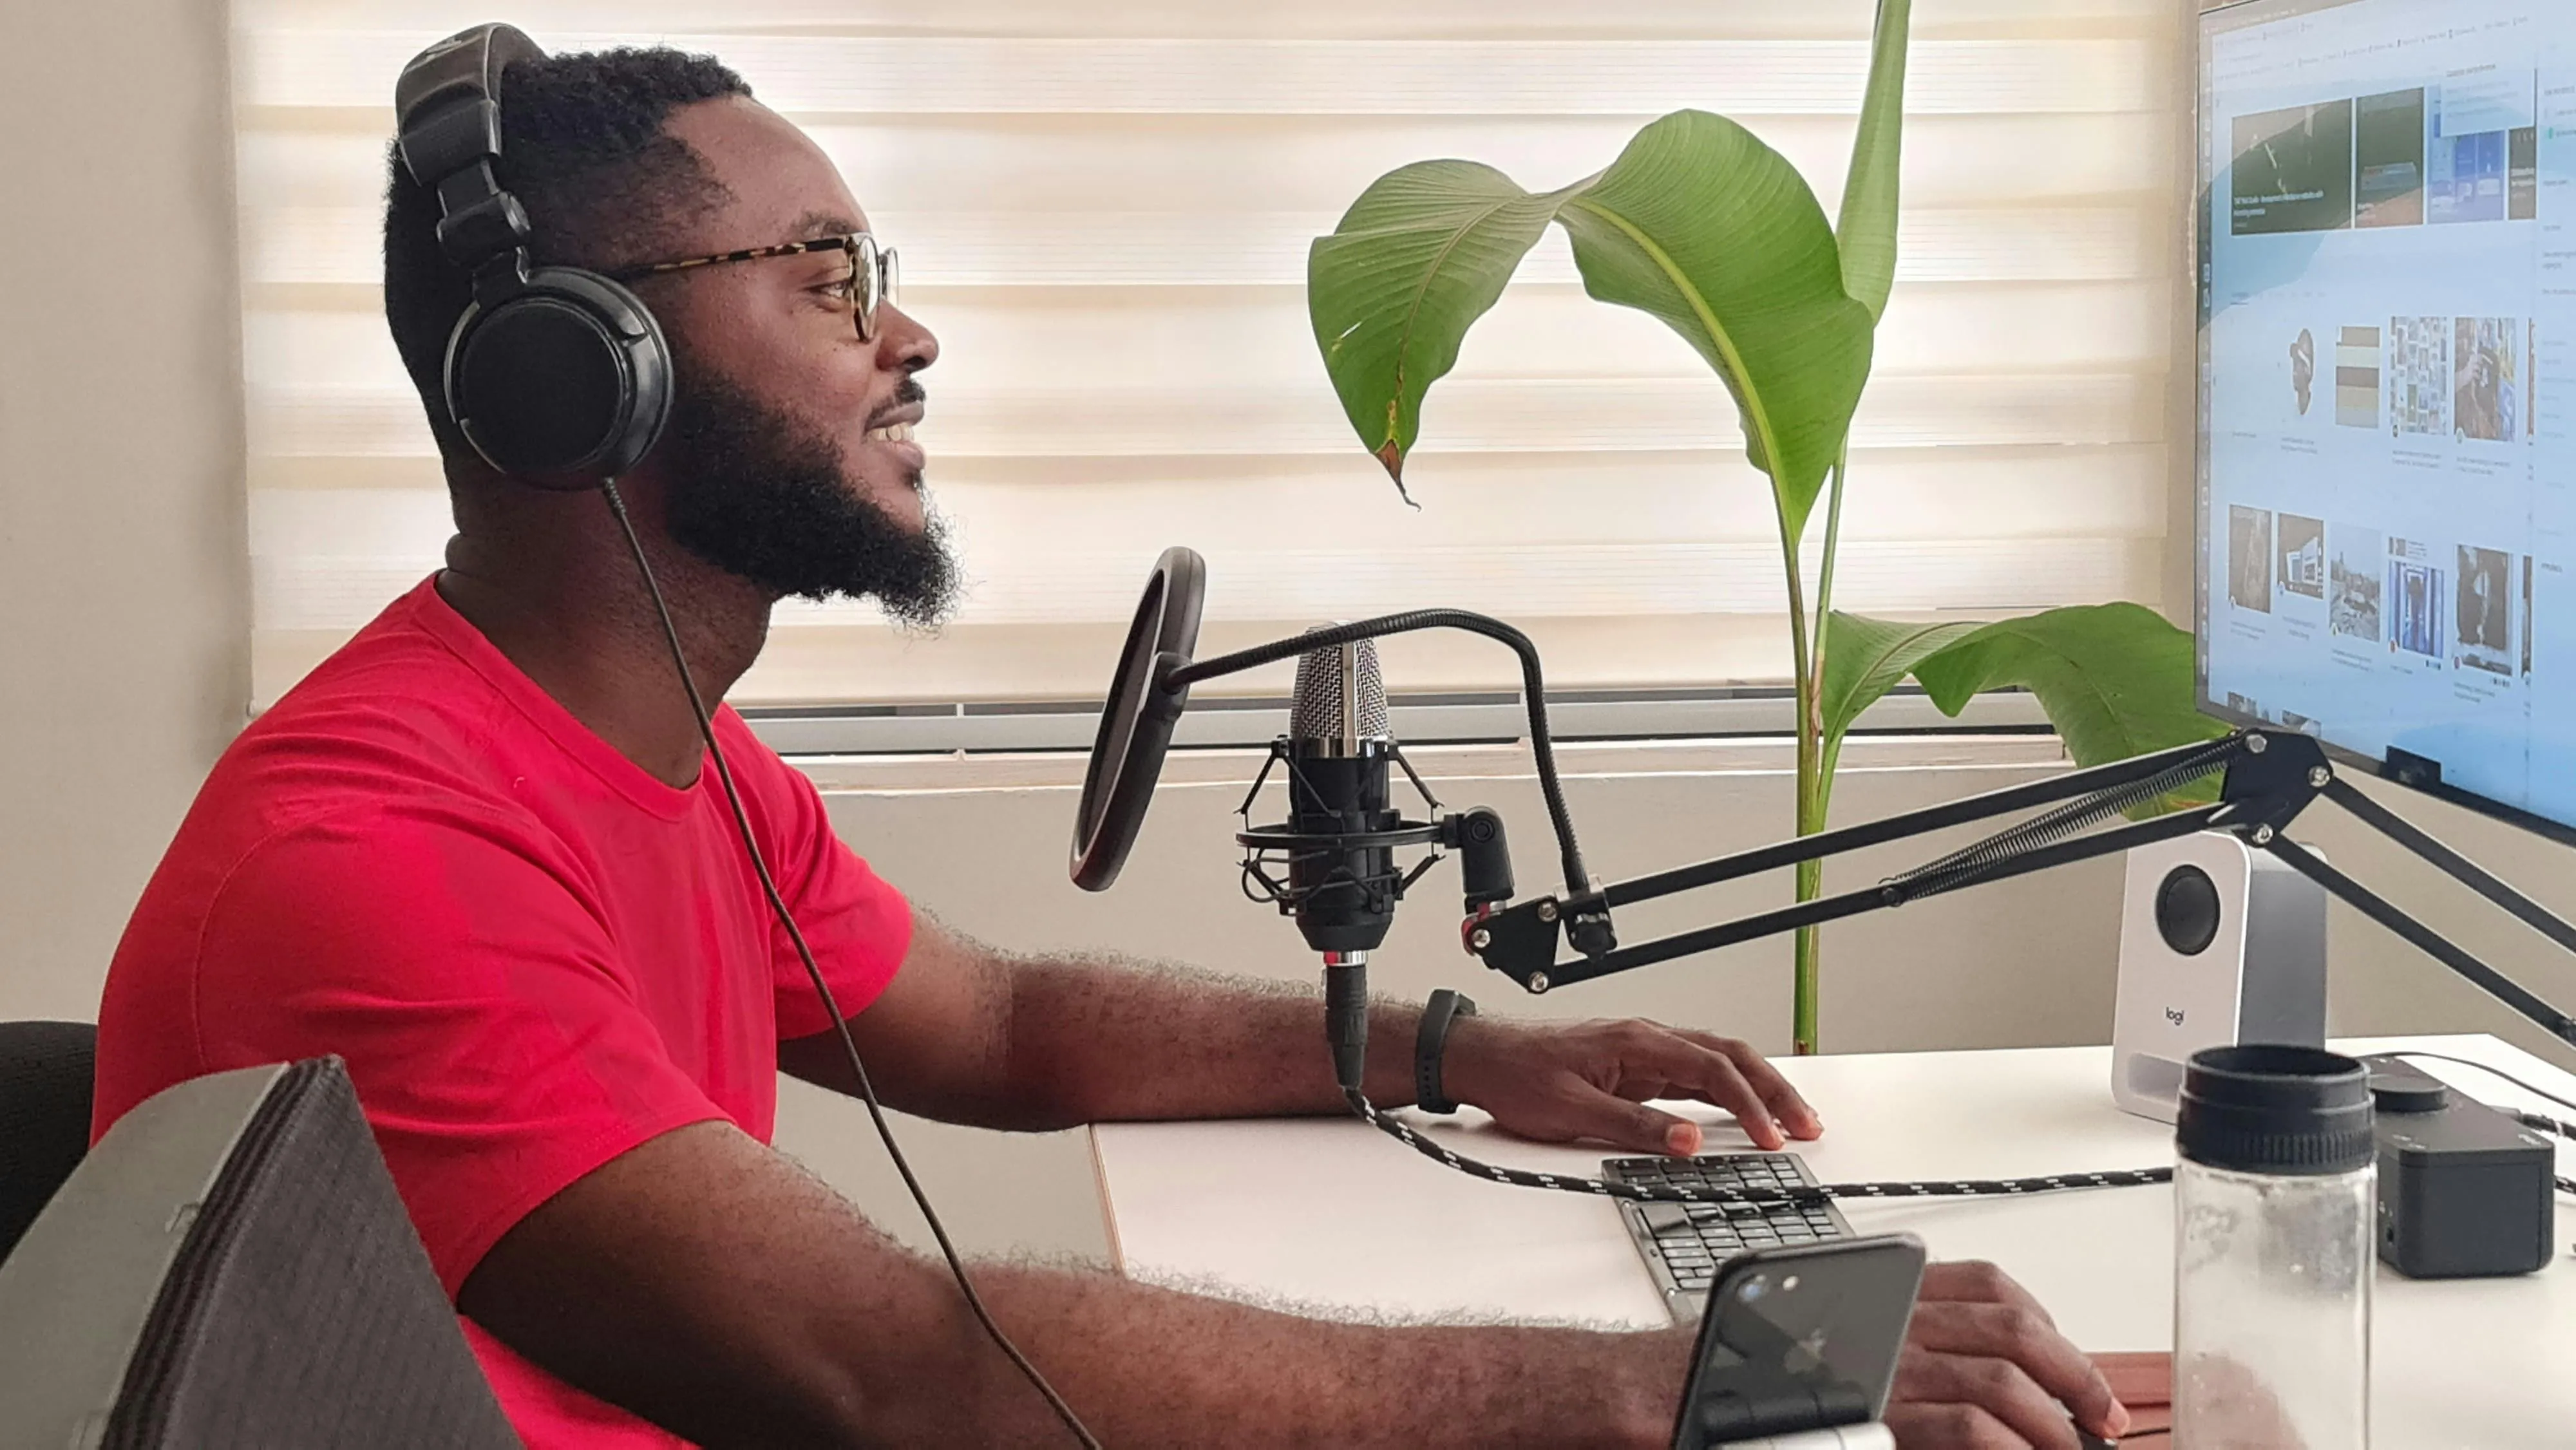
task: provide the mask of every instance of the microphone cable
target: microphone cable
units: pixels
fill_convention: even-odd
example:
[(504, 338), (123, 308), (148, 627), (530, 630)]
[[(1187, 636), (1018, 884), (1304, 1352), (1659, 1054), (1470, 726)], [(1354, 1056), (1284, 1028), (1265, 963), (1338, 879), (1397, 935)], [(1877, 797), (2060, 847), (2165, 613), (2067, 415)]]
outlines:
[(604, 481), (602, 491), (630, 549), (649, 594), (674, 663), (740, 837), (772, 913), (790, 939), (846, 1053), (871, 1120), (914, 1203), (922, 1213), (954, 1279), (983, 1331), (1045, 1400), (1052, 1411), (1086, 1450), (1101, 1450), (1100, 1443), (1066, 1401), (1000, 1327), (988, 1309), (893, 1134), (847, 1022), (761, 852), (726, 758), (716, 739), (711, 714), (697, 686), (672, 615), (613, 478)]
[(1368, 1033), (1365, 961), (1328, 964), (1325, 975), (1326, 1036), (1334, 1059), (1336, 1081), (1355, 1116), (1424, 1156), (1460, 1172), (1501, 1184), (1638, 1201), (1766, 1208), (1812, 1204), (1835, 1198), (1878, 1199), (2025, 1195), (2081, 1189), (2135, 1187), (2172, 1182), (2172, 1167), (2085, 1172), (2016, 1179), (1848, 1183), (1760, 1189), (1642, 1184), (1503, 1167), (1464, 1156), (1428, 1138), (1376, 1106), (1362, 1089)]
[(2138, 1187), (2172, 1182), (2174, 1170), (2169, 1167), (2072, 1173), (2014, 1179), (1824, 1184), (1783, 1189), (1700, 1188), (1669, 1185), (1646, 1185), (1501, 1167), (1455, 1153), (1380, 1110), (1361, 1092), (1345, 1088), (1345, 1096), (1356, 1116), (1425, 1156), (1456, 1170), (1506, 1185), (1580, 1193), (1636, 1201), (1775, 1207), (1847, 1198), (1880, 1199), (2028, 1195), (2084, 1189)]

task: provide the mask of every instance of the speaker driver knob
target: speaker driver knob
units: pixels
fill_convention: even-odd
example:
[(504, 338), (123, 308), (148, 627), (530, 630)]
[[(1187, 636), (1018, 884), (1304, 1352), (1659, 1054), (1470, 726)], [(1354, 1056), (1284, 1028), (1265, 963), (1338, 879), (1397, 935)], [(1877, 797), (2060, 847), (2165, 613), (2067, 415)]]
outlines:
[(2181, 956), (2194, 956), (2204, 951), (2215, 941), (2221, 922), (2220, 896), (2210, 876), (2197, 866), (2180, 865), (2167, 874), (2156, 892), (2154, 912), (2159, 933), (2168, 947)]

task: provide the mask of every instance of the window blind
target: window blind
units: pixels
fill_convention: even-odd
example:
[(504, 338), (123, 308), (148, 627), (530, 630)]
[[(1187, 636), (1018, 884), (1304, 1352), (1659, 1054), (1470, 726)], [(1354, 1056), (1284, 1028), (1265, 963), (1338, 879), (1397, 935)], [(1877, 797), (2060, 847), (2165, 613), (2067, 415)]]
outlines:
[[(1832, 211), (1868, 60), (1869, 0), (1625, 0), (1610, 12), (1527, 0), (1304, 0), (1290, 7), (1189, 0), (623, 0), (526, 4), (515, 21), (553, 51), (652, 42), (716, 53), (834, 156), (880, 236), (903, 252), (904, 304), (941, 337), (922, 437), (935, 501), (952, 520), (968, 586), (955, 620), (933, 636), (895, 631), (866, 604), (782, 604), (766, 655), (732, 698), (766, 705), (1097, 699), (1144, 573), (1165, 544), (1187, 542), (1209, 558), (1209, 651), (1336, 619), (1437, 603), (1499, 613), (1532, 633), (1562, 688), (1665, 688), (1785, 679), (1784, 593), (1767, 483), (1748, 466), (1728, 395), (1685, 344), (1650, 319), (1584, 298), (1561, 233), (1551, 232), (1429, 400), (1405, 504), (1347, 427), (1305, 321), (1304, 251), (1373, 178), (1404, 162), (1451, 154), (1491, 162), (1536, 189), (1601, 168), (1645, 120), (1685, 105), (1735, 116), (1796, 162)], [(1989, 615), (2118, 598), (2161, 604), (2170, 460), (2165, 408), (2182, 247), (2175, 0), (1918, 0), (1910, 84), (1901, 272), (1855, 431), (1837, 603), (1895, 616)], [(416, 0), (237, 0), (234, 16), (257, 703), (273, 699), (401, 590), (437, 566), (451, 520), (429, 434), (380, 319), (378, 232), (393, 77), (420, 45), (487, 16), (483, 7)], [(1510, 688), (1510, 657), (1480, 641), (1423, 635), (1389, 643), (1388, 678), (1412, 691)], [(1278, 693), (1285, 671), (1229, 685)]]

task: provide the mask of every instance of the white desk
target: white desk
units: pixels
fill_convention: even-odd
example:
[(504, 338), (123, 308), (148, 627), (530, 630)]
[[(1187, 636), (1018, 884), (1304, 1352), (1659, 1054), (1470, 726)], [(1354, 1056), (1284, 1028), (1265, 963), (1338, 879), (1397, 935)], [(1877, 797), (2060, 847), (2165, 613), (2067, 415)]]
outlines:
[[(1591, 1197), (1500, 1186), (1445, 1169), (1350, 1119), (1099, 1126), (1092, 1136), (1113, 1249), (1124, 1272), (1144, 1280), (1335, 1310), (1643, 1326), (1669, 1322), (1611, 1203)], [(1779, 1063), (1825, 1120), (1823, 1140), (1795, 1146), (1823, 1181), (2009, 1177), (2172, 1163), (2171, 1130), (2112, 1107), (2107, 1047), (1811, 1058)], [(2576, 1440), (2576, 1210), (2559, 1199), (2556, 1262), (2538, 1274), (2510, 1280), (2411, 1282), (2382, 1268), (2374, 1290), (2374, 1444), (2378, 1447), (2557, 1447)], [(2031, 1288), (2075, 1341), (2093, 1351), (2168, 1349), (2171, 1342), (2171, 1189), (2154, 1186), (2012, 1199), (1844, 1203), (1842, 1210), (1857, 1232), (1913, 1231), (1941, 1258), (1989, 1258)], [(1410, 1115), (1473, 1156), (1518, 1166), (1589, 1174), (1607, 1150), (1526, 1143), (1501, 1134), (1471, 1110), (1452, 1120)], [(2337, 1046), (2353, 1053), (2415, 1047), (2488, 1062), (2575, 1099), (2576, 1078), (2488, 1036), (2353, 1040)], [(2490, 1104), (2548, 1108), (2468, 1068), (2423, 1064)], [(1708, 1152), (1747, 1146), (1729, 1119), (1702, 1105), (1666, 1105), (1713, 1123)]]

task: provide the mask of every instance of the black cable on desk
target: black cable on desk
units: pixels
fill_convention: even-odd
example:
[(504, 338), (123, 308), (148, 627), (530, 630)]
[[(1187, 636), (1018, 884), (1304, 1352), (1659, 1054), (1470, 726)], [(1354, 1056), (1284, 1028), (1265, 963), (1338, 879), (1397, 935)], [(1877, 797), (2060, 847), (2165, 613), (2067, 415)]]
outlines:
[(1403, 1122), (1382, 1112), (1361, 1092), (1346, 1089), (1346, 1098), (1358, 1117), (1420, 1153), (1451, 1168), (1498, 1183), (1639, 1201), (1750, 1205), (1804, 1204), (1839, 1198), (1877, 1199), (2027, 1195), (2082, 1189), (2144, 1186), (2171, 1182), (2171, 1167), (2067, 1174), (2018, 1179), (1828, 1184), (1771, 1190), (1643, 1185), (1501, 1167), (1463, 1156), (1419, 1134)]

